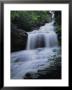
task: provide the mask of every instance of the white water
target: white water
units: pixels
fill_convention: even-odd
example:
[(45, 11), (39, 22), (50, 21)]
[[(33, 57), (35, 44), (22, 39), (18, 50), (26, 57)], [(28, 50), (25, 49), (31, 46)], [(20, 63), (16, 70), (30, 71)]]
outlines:
[[(50, 65), (53, 61), (54, 60), (50, 61), (50, 59), (53, 59), (55, 55), (57, 57), (59, 54), (58, 53), (60, 49), (58, 46), (57, 34), (55, 33), (55, 29), (53, 23), (54, 25), (54, 20), (51, 21), (53, 22), (47, 23), (43, 26), (42, 27), (41, 26), (39, 30), (35, 30), (31, 32), (28, 32), (28, 39), (27, 46), (27, 50), (19, 51), (21, 52), (16, 52), (11, 54), (11, 78), (14, 79), (20, 79), (24, 78), (25, 74), (29, 72), (35, 72), (35, 73), (39, 70), (41, 70), (45, 68), (50, 66)], [(54, 14), (52, 14), (52, 19), (54, 18)]]
[(48, 23), (41, 27), (40, 28), (39, 30), (35, 30), (32, 32), (28, 33), (28, 40), (27, 45), (27, 49), (33, 49), (43, 47), (51, 48), (50, 47), (58, 46), (57, 34), (55, 33), (54, 28), (54, 24), (53, 26), (54, 21), (50, 22), (52, 23)]

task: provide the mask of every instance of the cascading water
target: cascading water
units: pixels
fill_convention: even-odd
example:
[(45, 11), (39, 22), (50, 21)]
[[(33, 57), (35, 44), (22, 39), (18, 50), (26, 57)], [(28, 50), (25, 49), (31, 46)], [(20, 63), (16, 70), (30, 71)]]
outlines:
[(48, 23), (43, 26), (38, 30), (36, 30), (32, 32), (28, 33), (28, 40), (27, 45), (27, 49), (33, 49), (43, 47), (47, 47), (48, 48), (53, 47), (58, 45), (57, 35), (54, 30), (54, 26), (53, 25), (54, 21), (50, 22), (52, 23)]
[(35, 30), (29, 33), (28, 34), (28, 40), (27, 45), (27, 49), (33, 49), (43, 47), (47, 47), (48, 48), (53, 47), (58, 45), (57, 35), (54, 30), (54, 24), (53, 26), (54, 22), (54, 13), (53, 12), (49, 12), (52, 14), (52, 22), (48, 23), (41, 27), (40, 28), (39, 30)]
[[(58, 56), (58, 53), (60, 49), (59, 49), (58, 45), (57, 34), (55, 33), (54, 22), (54, 14), (53, 12), (49, 12), (52, 14), (52, 22), (48, 23), (47, 23), (43, 26), (41, 26), (39, 30), (33, 30), (32, 32), (28, 32), (28, 37), (27, 46), (27, 50), (22, 51), (13, 53), (11, 55), (11, 78), (14, 79), (21, 79), (25, 77), (27, 72), (37, 73), (39, 69), (40, 70), (42, 70), (43, 69), (50, 66), (50, 63), (53, 62), (49, 60), (54, 58), (54, 56)], [(34, 77), (35, 79), (38, 75)]]

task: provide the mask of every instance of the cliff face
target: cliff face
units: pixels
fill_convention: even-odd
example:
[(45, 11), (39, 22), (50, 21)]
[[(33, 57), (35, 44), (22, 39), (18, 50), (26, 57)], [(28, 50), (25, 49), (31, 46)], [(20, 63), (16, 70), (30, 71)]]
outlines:
[(11, 24), (11, 51), (16, 51), (26, 49), (27, 39), (28, 35), (27, 34), (24, 30), (20, 29), (19, 29), (13, 24)]

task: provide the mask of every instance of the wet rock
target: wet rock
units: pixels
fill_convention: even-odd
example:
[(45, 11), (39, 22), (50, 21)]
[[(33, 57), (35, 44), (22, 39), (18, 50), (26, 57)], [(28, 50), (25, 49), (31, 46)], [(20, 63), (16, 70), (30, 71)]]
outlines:
[(38, 74), (41, 75), (47, 75), (45, 74), (49, 71), (46, 69), (44, 70), (38, 70)]
[(16, 63), (20, 61), (20, 59), (17, 59), (13, 62)]
[(26, 75), (22, 78), (27, 79), (37, 79), (39, 77), (38, 73), (33, 72), (30, 72), (26, 73)]
[(24, 77), (24, 79), (32, 79), (32, 77), (31, 73), (27, 73)]
[(56, 52), (56, 49), (53, 49), (53, 52)]

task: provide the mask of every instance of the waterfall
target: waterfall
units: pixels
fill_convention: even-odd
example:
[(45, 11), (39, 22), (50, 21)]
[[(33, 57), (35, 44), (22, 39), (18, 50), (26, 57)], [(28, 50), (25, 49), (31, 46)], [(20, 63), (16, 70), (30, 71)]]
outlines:
[(46, 23), (45, 25), (40, 27), (39, 30), (33, 30), (32, 32), (28, 32), (28, 38), (27, 45), (27, 49), (22, 51), (16, 52), (11, 53), (11, 78), (14, 79), (22, 79), (26, 78), (27, 74), (27, 73), (31, 73), (32, 76), (33, 74), (32, 78), (39, 78), (37, 77), (41, 74), (39, 74), (39, 70), (43, 71), (42, 70), (44, 71), (42, 72), (40, 73), (45, 74), (44, 72), (45, 72), (44, 69), (47, 68), (48, 68), (53, 65), (54, 61), (54, 57), (55, 58), (60, 56), (60, 49), (58, 45), (57, 35), (55, 31), (54, 22), (54, 13), (52, 12), (51, 11), (52, 15), (52, 21), (50, 23)]
[(28, 38), (27, 45), (27, 49), (31, 49), (42, 48), (47, 47), (48, 48), (53, 47), (58, 45), (57, 35), (55, 31), (54, 24), (54, 13), (53, 12), (49, 12), (52, 14), (52, 21), (50, 23), (46, 23), (44, 26), (40, 27), (40, 29), (39, 30), (35, 30), (31, 32), (28, 33)]

